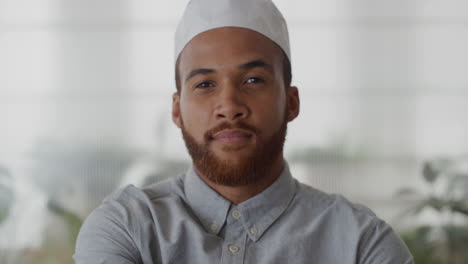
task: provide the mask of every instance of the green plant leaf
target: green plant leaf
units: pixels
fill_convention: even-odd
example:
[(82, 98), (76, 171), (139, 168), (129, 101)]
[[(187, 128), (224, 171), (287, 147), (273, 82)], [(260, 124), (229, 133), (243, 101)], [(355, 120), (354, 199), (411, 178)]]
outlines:
[(427, 226), (421, 226), (405, 232), (400, 235), (413, 256), (415, 263), (426, 264), (441, 264), (441, 262), (437, 255), (437, 251), (438, 245), (435, 243), (430, 241), (429, 237), (433, 227)]
[(48, 209), (52, 212), (59, 216), (60, 216), (67, 226), (69, 233), (69, 241), (70, 245), (74, 248), (75, 244), (75, 241), (78, 234), (83, 221), (78, 215), (73, 212), (62, 206), (58, 203), (52, 200), (49, 200), (48, 205)]
[(424, 208), (428, 207), (428, 203), (427, 200), (420, 200), (415, 204), (411, 206), (408, 207), (400, 213), (398, 214), (398, 218), (404, 218), (410, 216), (418, 215)]
[(468, 201), (461, 200), (463, 201), (453, 201), (451, 205), (451, 210), (462, 214), (466, 216), (468, 216)]
[(428, 206), (438, 211), (441, 211), (448, 203), (447, 201), (436, 197), (431, 197), (425, 202), (427, 202), (427, 206)]
[(468, 173), (457, 173), (453, 175), (450, 175), (449, 180), (446, 191), (447, 195), (449, 195), (455, 191), (455, 190), (460, 191), (465, 194), (462, 196), (468, 195)]
[(4, 185), (0, 183), (0, 223), (4, 221), (7, 217), (12, 206), (14, 199), (14, 194), (12, 190), (7, 186)]
[(423, 174), (424, 178), (427, 182), (432, 183), (436, 180), (439, 175), (439, 173), (435, 168), (432, 162), (425, 162), (423, 166)]
[(422, 197), (422, 195), (418, 190), (411, 188), (403, 188), (399, 190), (395, 193), (396, 196), (400, 198), (413, 197)]
[[(466, 250), (468, 247), (468, 227), (465, 225), (447, 225), (442, 228), (447, 236), (446, 247), (448, 251), (448, 255), (451, 260), (453, 260), (449, 263), (468, 263), (468, 251)], [(452, 262), (456, 260), (459, 262)]]

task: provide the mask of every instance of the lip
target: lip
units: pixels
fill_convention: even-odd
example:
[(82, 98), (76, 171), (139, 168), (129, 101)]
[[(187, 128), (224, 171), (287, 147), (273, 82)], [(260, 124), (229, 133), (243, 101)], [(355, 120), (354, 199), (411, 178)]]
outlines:
[(237, 144), (247, 142), (253, 135), (253, 134), (244, 130), (236, 129), (228, 129), (221, 131), (214, 135), (213, 138), (214, 140), (230, 144)]

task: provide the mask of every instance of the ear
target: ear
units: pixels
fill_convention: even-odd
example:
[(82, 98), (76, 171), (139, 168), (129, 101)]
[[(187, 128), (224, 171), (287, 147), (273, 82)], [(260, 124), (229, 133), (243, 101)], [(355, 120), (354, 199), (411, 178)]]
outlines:
[(294, 86), (291, 86), (287, 88), (288, 111), (288, 122), (290, 122), (294, 120), (299, 114), (300, 110), (300, 102), (298, 88)]
[(181, 128), (181, 122), (180, 103), (180, 94), (179, 92), (175, 92), (173, 95), (172, 108), (172, 119), (175, 125), (179, 128)]

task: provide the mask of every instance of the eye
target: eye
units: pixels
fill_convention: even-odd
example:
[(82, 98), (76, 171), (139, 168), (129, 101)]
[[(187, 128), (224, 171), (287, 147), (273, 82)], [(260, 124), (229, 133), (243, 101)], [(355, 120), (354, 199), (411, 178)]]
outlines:
[(259, 83), (263, 82), (263, 79), (256, 77), (249, 77), (246, 81), (246, 83)]
[(203, 82), (198, 84), (194, 87), (197, 88), (203, 88), (201, 89), (206, 88), (213, 87), (213, 84), (210, 82)]

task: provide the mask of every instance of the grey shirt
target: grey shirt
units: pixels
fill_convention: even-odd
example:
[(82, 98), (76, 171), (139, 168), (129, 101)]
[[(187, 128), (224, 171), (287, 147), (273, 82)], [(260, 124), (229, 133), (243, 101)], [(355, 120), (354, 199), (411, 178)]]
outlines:
[(102, 205), (92, 212), (83, 225), (78, 236), (74, 260), (79, 264), (178, 263), (192, 263), (196, 264), (223, 263), (281, 264), (288, 263), (349, 264), (402, 264), (413, 263), (412, 257), (407, 248), (390, 226), (365, 207), (351, 203), (341, 196), (327, 194), (299, 182), (292, 178), (286, 163), (285, 167), (279, 178), (263, 192), (240, 204), (234, 205), (222, 197), (203, 182), (191, 167), (184, 175), (141, 189), (131, 186), (118, 190), (105, 199)]

